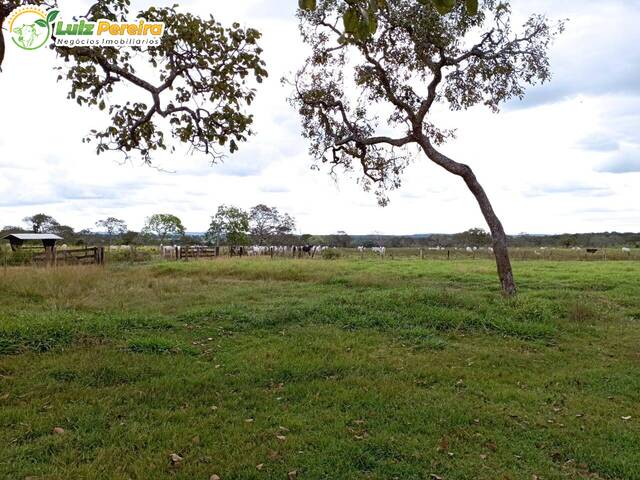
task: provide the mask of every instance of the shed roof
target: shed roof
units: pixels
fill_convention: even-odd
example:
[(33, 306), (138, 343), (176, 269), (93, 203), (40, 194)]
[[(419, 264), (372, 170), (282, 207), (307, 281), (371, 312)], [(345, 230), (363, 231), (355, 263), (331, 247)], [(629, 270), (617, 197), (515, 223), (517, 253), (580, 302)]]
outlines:
[(62, 240), (62, 237), (52, 234), (23, 233), (16, 233), (14, 234), (10, 234), (3, 237), (3, 239), (14, 239), (26, 241), (51, 240)]

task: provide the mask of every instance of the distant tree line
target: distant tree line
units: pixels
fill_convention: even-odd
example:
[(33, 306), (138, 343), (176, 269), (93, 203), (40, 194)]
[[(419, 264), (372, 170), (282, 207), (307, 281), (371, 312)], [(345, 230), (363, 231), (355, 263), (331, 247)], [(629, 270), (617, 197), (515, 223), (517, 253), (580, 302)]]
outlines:
[[(491, 246), (491, 235), (481, 228), (473, 228), (461, 233), (448, 234), (392, 235), (350, 235), (343, 231), (328, 235), (296, 234), (296, 221), (289, 213), (280, 212), (277, 208), (259, 204), (247, 211), (235, 206), (221, 205), (212, 217), (208, 231), (200, 234), (188, 234), (180, 218), (171, 214), (154, 214), (147, 218), (143, 229), (139, 232), (130, 230), (125, 221), (114, 217), (109, 217), (95, 222), (96, 230), (84, 229), (76, 232), (71, 226), (62, 224), (50, 215), (39, 213), (23, 219), (24, 226), (4, 226), (0, 231), (0, 237), (13, 233), (53, 233), (62, 237), (65, 243), (75, 245), (136, 245), (173, 244), (192, 245), (201, 244), (233, 246), (260, 245), (264, 246), (283, 245), (322, 245), (346, 248), (384, 246), (394, 248), (410, 247), (417, 248), (434, 248), (487, 247)], [(640, 233), (623, 232), (601, 232), (595, 233), (544, 235), (521, 234), (509, 236), (509, 244), (513, 247), (550, 247), (561, 248), (584, 247), (602, 248), (624, 246), (640, 249)]]

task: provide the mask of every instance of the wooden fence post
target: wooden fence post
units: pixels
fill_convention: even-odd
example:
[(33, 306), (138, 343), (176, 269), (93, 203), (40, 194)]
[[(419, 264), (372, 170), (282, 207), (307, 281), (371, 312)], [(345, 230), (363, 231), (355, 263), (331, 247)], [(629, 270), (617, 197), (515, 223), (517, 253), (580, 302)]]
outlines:
[(424, 251), (421, 247), (420, 252), (420, 256), (421, 260), (424, 260)]

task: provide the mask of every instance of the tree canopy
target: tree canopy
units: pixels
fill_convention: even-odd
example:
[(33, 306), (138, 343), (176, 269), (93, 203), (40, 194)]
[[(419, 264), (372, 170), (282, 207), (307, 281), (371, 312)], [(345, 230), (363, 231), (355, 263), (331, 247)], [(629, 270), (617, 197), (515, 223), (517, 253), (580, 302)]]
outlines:
[(276, 240), (280, 237), (291, 234), (295, 229), (295, 220), (287, 213), (280, 213), (276, 207), (269, 207), (263, 204), (259, 204), (251, 208), (249, 213), (250, 227), (250, 232), (256, 242), (260, 245), (269, 244), (271, 241)]
[(60, 223), (55, 219), (51, 216), (43, 213), (40, 213), (30, 216), (24, 218), (23, 221), (33, 233), (55, 233), (57, 228), (60, 227)]
[(220, 244), (224, 242), (231, 246), (242, 246), (248, 244), (249, 222), (249, 215), (246, 211), (234, 206), (220, 205), (216, 213), (213, 217), (209, 228), (206, 235), (206, 239), (211, 243)]
[[(345, 33), (342, 40), (348, 42), (350, 37), (365, 40), (377, 32), (378, 24), (378, 15), (379, 11), (387, 6), (387, 0), (344, 0), (345, 9), (342, 14), (342, 19), (344, 27)], [(459, 2), (456, 0), (415, 0), (420, 4), (428, 6), (432, 6), (442, 15), (449, 13), (455, 8), (457, 3), (463, 3), (468, 15), (477, 15), (479, 7), (479, 0), (464, 0)], [(299, 8), (305, 11), (315, 11), (317, 7), (317, 0), (298, 0), (298, 4)]]
[[(105, 110), (110, 117), (109, 125), (102, 129), (93, 128), (83, 140), (96, 143), (96, 152), (119, 151), (128, 156), (136, 154), (146, 163), (151, 163), (153, 152), (169, 147), (164, 132), (170, 131), (170, 149), (181, 143), (193, 151), (205, 152), (214, 162), (223, 157), (225, 148), (232, 154), (251, 133), (252, 115), (246, 111), (255, 98), (254, 82), (259, 83), (268, 75), (261, 57), (262, 51), (258, 44), (261, 34), (253, 28), (243, 29), (237, 23), (225, 28), (212, 17), (204, 19), (188, 13), (181, 13), (175, 7), (150, 7), (134, 14), (136, 18), (151, 22), (165, 22), (165, 32), (159, 45), (127, 48), (105, 47), (52, 47), (63, 62), (57, 80), (66, 80), (69, 86), (68, 97), (80, 105)], [(96, 0), (82, 18), (90, 21), (103, 18), (115, 21), (129, 20), (130, 0)], [(35, 4), (51, 8), (58, 6), (55, 1), (10, 0), (0, 5), (0, 27), (11, 11), (20, 5)], [(0, 67), (4, 54), (4, 39), (0, 30)]]
[(100, 220), (96, 222), (96, 227), (103, 230), (109, 236), (109, 240), (111, 240), (113, 236), (122, 235), (127, 232), (128, 229), (125, 221), (114, 217), (108, 217), (108, 218)]
[(141, 233), (156, 235), (162, 244), (167, 239), (172, 239), (185, 234), (185, 229), (180, 218), (171, 214), (155, 214), (146, 219), (146, 223)]

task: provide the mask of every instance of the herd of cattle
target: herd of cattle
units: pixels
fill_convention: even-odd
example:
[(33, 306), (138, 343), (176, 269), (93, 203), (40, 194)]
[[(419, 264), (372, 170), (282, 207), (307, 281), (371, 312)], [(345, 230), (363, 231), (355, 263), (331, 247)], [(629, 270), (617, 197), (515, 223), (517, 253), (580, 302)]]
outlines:
[(336, 247), (331, 247), (315, 245), (291, 246), (259, 246), (257, 245), (246, 248), (246, 254), (250, 256), (270, 255), (271, 256), (299, 256), (306, 255), (312, 257), (329, 249), (336, 249)]
[[(317, 245), (285, 246), (262, 246), (256, 245), (247, 247), (241, 246), (222, 248), (198, 246), (183, 247), (177, 246), (166, 246), (160, 245), (160, 251), (162, 258), (180, 258), (183, 250), (187, 251), (191, 253), (201, 251), (201, 253), (210, 252), (211, 256), (224, 255), (225, 253), (231, 256), (260, 256), (303, 257), (305, 256), (313, 258), (317, 255), (322, 255), (323, 252), (330, 250), (337, 250), (337, 247), (333, 247)], [(377, 255), (384, 256), (386, 252), (385, 246), (368, 248), (360, 246), (356, 249), (363, 254), (366, 251), (370, 251)]]
[[(162, 258), (180, 258), (180, 252), (185, 250), (190, 251), (206, 251), (211, 254), (207, 256), (229, 255), (234, 256), (273, 256), (299, 258), (307, 256), (313, 258), (320, 255), (329, 250), (337, 250), (337, 247), (333, 247), (317, 245), (285, 246), (263, 246), (257, 245), (246, 247), (234, 247), (222, 248), (199, 246), (184, 247), (176, 246), (161, 246), (160, 251)], [(442, 251), (462, 251), (475, 254), (484, 251), (490, 253), (494, 252), (492, 247), (456, 247), (448, 248), (439, 246), (426, 248), (425, 250)], [(361, 254), (368, 252), (384, 257), (386, 253), (386, 247), (382, 246), (376, 247), (357, 246), (356, 251)], [(534, 250), (535, 255), (541, 256), (548, 247), (539, 247)], [(594, 254), (600, 250), (596, 248), (583, 248), (588, 253)], [(622, 246), (621, 251), (629, 256), (632, 249)], [(111, 246), (110, 250), (131, 248), (128, 246)], [(584, 250), (580, 247), (573, 247), (569, 250), (579, 251)], [(61, 245), (64, 250), (66, 245)]]
[[(269, 255), (272, 256), (289, 256), (298, 257), (306, 255), (313, 258), (317, 255), (321, 255), (323, 251), (332, 250), (337, 250), (337, 247), (332, 247), (317, 245), (304, 245), (302, 246), (251, 246), (246, 249), (246, 255), (251, 256)], [(378, 247), (366, 248), (362, 246), (357, 247), (358, 252), (370, 251), (379, 255), (384, 256), (386, 251), (385, 247)]]

